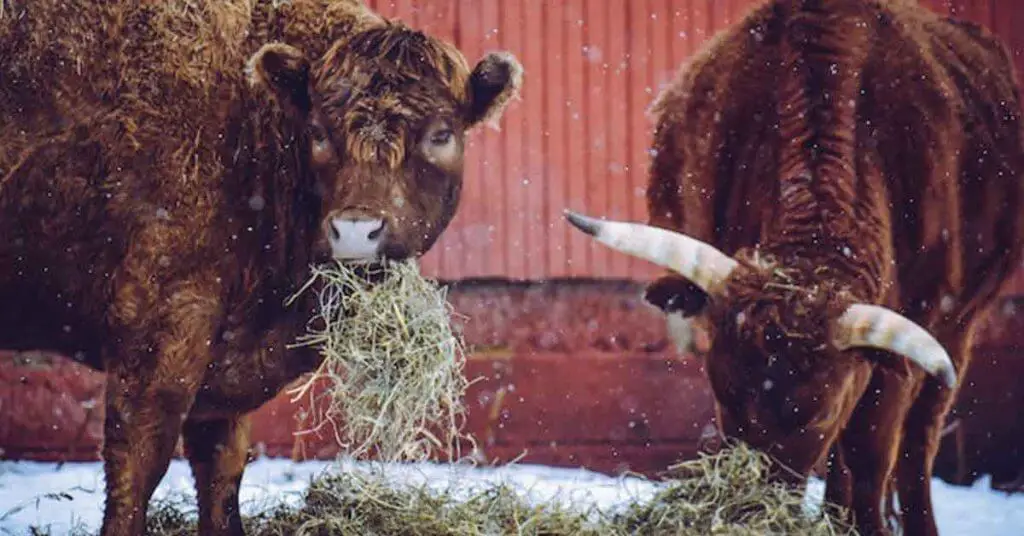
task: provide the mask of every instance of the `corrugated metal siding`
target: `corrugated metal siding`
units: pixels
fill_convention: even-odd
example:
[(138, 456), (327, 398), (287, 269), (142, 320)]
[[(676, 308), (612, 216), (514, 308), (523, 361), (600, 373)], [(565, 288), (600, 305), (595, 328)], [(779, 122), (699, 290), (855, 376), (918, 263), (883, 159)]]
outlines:
[[(651, 125), (645, 113), (649, 104), (686, 58), (714, 32), (740, 19), (757, 0), (369, 0), (369, 4), (386, 16), (398, 16), (412, 25), (456, 42), (472, 64), (487, 50), (506, 49), (515, 53), (527, 70), (522, 100), (508, 109), (499, 132), (487, 130), (470, 136), (463, 202), (453, 224), (422, 263), (427, 274), (447, 280), (494, 276), (530, 280), (575, 276), (647, 279), (658, 272), (649, 265), (609, 251), (567, 227), (560, 212), (567, 207), (616, 218), (646, 221), (645, 188)], [(936, 11), (970, 19), (994, 29), (1015, 51), (1018, 68), (1024, 73), (1024, 4), (1019, 0), (920, 0)]]

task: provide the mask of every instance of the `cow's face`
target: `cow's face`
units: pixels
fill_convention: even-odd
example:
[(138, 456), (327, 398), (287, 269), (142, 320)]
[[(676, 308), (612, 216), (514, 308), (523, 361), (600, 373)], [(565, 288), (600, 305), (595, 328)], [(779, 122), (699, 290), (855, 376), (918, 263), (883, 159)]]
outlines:
[(694, 314), (694, 320), (709, 330), (710, 342), (706, 357), (706, 369), (717, 401), (718, 417), (725, 435), (738, 438), (772, 455), (790, 469), (805, 475), (826, 454), (827, 448), (848, 418), (865, 387), (872, 365), (856, 352), (840, 352), (833, 343), (829, 319), (840, 315), (849, 302), (842, 299), (843, 292), (819, 283), (805, 283), (780, 271), (741, 265), (733, 274), (722, 293)]
[(337, 43), (322, 57), (312, 62), (292, 46), (278, 44), (266, 45), (252, 58), (252, 71), (275, 95), (287, 114), (299, 124), (301, 157), (307, 160), (322, 199), (322, 233), (314, 247), (319, 257), (351, 261), (402, 259), (427, 252), (451, 221), (459, 201), (462, 182), (464, 145), (467, 131), (480, 123), (497, 121), (509, 100), (518, 94), (523, 69), (508, 53), (490, 53), (470, 71), (460, 53), (448, 44), (398, 24), (380, 24)]

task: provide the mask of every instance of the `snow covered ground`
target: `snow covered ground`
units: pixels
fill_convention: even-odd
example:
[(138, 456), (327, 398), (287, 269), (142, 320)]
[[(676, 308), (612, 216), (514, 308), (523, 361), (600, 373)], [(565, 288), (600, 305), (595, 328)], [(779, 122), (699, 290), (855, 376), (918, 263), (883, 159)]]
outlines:
[[(0, 462), (0, 535), (24, 535), (34, 525), (49, 528), (54, 535), (65, 533), (74, 527), (98, 528), (102, 516), (103, 493), (102, 466), (98, 463), (71, 463), (57, 469), (54, 463), (20, 462)], [(633, 478), (616, 478), (584, 470), (527, 465), (481, 468), (424, 463), (390, 467), (387, 474), (394, 478), (416, 484), (426, 482), (437, 488), (467, 489), (471, 485), (503, 481), (511, 483), (536, 500), (557, 500), (582, 505), (597, 505), (603, 509), (613, 509), (635, 499), (645, 499), (657, 490), (657, 484)], [(965, 535), (1024, 535), (1024, 495), (1008, 495), (988, 489), (988, 478), (979, 481), (971, 488), (954, 487), (935, 479), (933, 488), (940, 530), (944, 536)], [(244, 477), (241, 498), (245, 512), (257, 511), (266, 504), (287, 501), (298, 503), (310, 480), (321, 472), (332, 469), (332, 462), (294, 462), (283, 459), (259, 459), (249, 466)], [(191, 473), (186, 462), (175, 459), (157, 491), (157, 498), (193, 496)], [(810, 485), (809, 501), (819, 501), (823, 491), (823, 482), (813, 481)], [(343, 468), (359, 464), (344, 461)]]

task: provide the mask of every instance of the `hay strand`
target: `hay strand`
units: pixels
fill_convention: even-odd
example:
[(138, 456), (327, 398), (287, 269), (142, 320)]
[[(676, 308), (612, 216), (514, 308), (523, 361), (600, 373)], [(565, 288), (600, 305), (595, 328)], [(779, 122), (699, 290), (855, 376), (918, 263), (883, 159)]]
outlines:
[(465, 411), (461, 399), (470, 383), (463, 375), (465, 356), (463, 341), (451, 328), (452, 311), (447, 299), (446, 290), (421, 276), (414, 261), (387, 264), (368, 274), (367, 268), (336, 263), (314, 266), (309, 280), (292, 299), (317, 288), (317, 308), (308, 333), (298, 339), (296, 346), (315, 346), (324, 358), (318, 370), (288, 392), (294, 401), (304, 396), (312, 397), (317, 382), (327, 382), (324, 420), (305, 433), (322, 429), (324, 424), (332, 424), (338, 442), (355, 458), (373, 452), (381, 461), (421, 461), (442, 450), (450, 459), (458, 457), (460, 440), (473, 440), (460, 432)]

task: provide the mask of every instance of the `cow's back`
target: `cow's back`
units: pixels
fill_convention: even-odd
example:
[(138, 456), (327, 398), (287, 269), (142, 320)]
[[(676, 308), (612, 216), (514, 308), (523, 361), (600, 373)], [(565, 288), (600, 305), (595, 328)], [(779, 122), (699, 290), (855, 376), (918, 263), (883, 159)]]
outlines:
[[(862, 72), (834, 74), (861, 78), (861, 92), (844, 104), (857, 107), (856, 161), (844, 163), (857, 171), (858, 182), (880, 184), (889, 213), (875, 215), (893, 230), (891, 254), (898, 271), (886, 283), (889, 304), (906, 310), (913, 318), (929, 322), (942, 312), (969, 313), (989, 300), (1017, 263), (1024, 220), (1020, 205), (1024, 189), (1018, 94), (1007, 54), (993, 37), (973, 25), (949, 22), (908, 1), (874, 3), (854, 2), (868, 9), (871, 39), (848, 45), (870, 48)], [(729, 254), (765, 241), (781, 232), (776, 226), (781, 217), (780, 160), (785, 139), (780, 133), (778, 108), (786, 72), (779, 49), (786, 23), (779, 4), (765, 5), (716, 38), (684, 68), (652, 109), (658, 118), (648, 192), (650, 223), (682, 231), (713, 244)], [(877, 244), (872, 249), (889, 250), (889, 244)], [(815, 95), (819, 98), (841, 98), (834, 95)]]
[(156, 243), (178, 265), (196, 256), (190, 248), (209, 247), (223, 196), (225, 168), (221, 153), (231, 133), (225, 118), (240, 112), (247, 54), (256, 45), (248, 43), (252, 1), (238, 0), (219, 2), (105, 2), (42, 0), (14, 3), (0, 20), (0, 227), (5, 230), (0, 246), (0, 302), (19, 306), (0, 306), (0, 323), (19, 328), (0, 331), (0, 348), (39, 348), (40, 340), (69, 356), (83, 350), (93, 360), (108, 317), (108, 305), (123, 278), (124, 260), (133, 243)]
[(244, 0), (178, 3), (127, 2), (43, 1), (16, 3), (0, 21), (0, 137), (0, 169), (8, 168), (18, 152), (39, 138), (77, 124), (94, 122), (102, 115), (116, 109), (149, 112), (150, 120), (161, 122), (167, 136), (210, 120), (215, 92), (242, 78), (245, 55), (245, 42), (251, 19), (251, 2)]
[(964, 134), (964, 145), (960, 153), (960, 211), (964, 281), (961, 304), (965, 313), (989, 302), (1018, 267), (1024, 238), (1024, 135), (1021, 122), (1022, 105), (1017, 74), (1006, 48), (991, 33), (970, 22), (944, 19), (935, 23), (933, 38), (933, 50), (955, 84), (963, 101), (961, 122)]
[(910, 2), (897, 1), (878, 19), (876, 51), (863, 72), (862, 91), (870, 97), (859, 102), (859, 165), (864, 170), (876, 167), (888, 190), (897, 282), (888, 301), (915, 319), (931, 325), (944, 315), (953, 330), (960, 319), (975, 317), (979, 307), (987, 305), (1017, 265), (1024, 226), (1024, 147), (1021, 143), (1020, 102), (1013, 66), (1003, 46), (989, 33), (975, 24), (942, 18)]
[(228, 135), (226, 117), (238, 111), (243, 82), (251, 4), (248, 0), (217, 2), (104, 2), (44, 0), (14, 3), (0, 22), (0, 225), (26, 233), (39, 248), (64, 249), (74, 244), (106, 249), (94, 236), (80, 236), (76, 230), (109, 228), (122, 235), (182, 205), (199, 206), (198, 198), (223, 180), (219, 153)]

